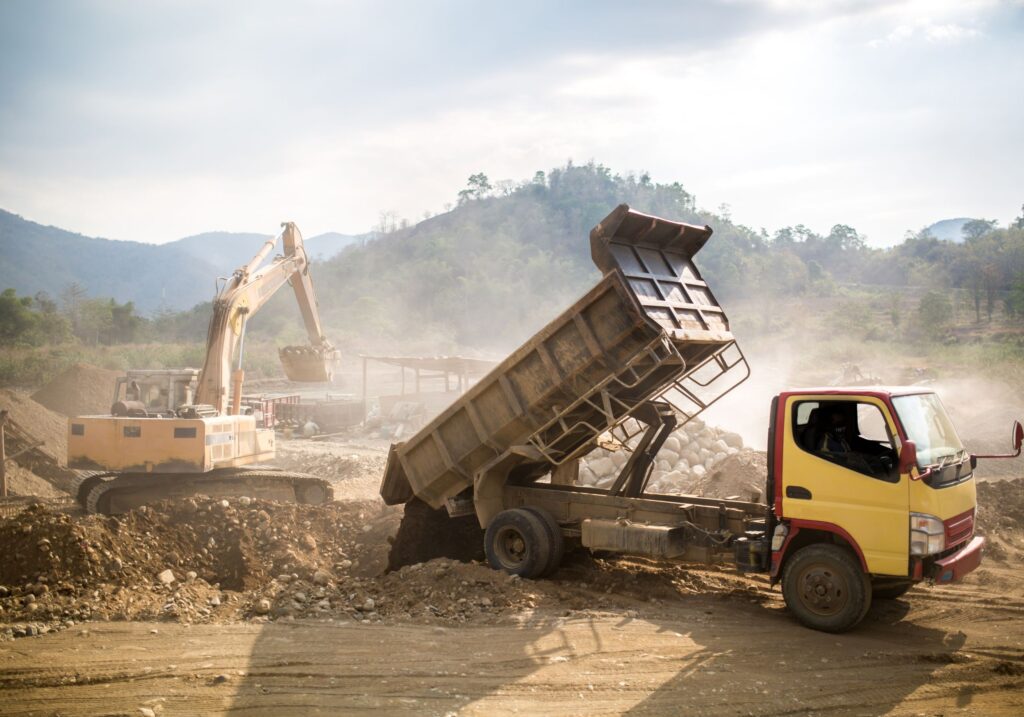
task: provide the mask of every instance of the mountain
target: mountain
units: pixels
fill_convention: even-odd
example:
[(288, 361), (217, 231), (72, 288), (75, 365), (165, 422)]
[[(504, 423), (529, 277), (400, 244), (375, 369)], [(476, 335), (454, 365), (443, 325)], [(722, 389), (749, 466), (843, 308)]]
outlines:
[(180, 247), (89, 237), (29, 221), (9, 212), (0, 210), (0, 288), (15, 288), (19, 294), (32, 295), (43, 290), (56, 299), (69, 284), (78, 283), (92, 297), (111, 297), (120, 302), (133, 301), (140, 312), (149, 313), (164, 307), (175, 310), (188, 308), (211, 297), (216, 270), (212, 264), (199, 260)]
[(971, 218), (954, 218), (938, 221), (927, 227), (925, 231), (937, 239), (951, 241), (961, 243), (965, 240), (962, 231), (965, 224), (974, 220)]
[[(10, 212), (0, 210), (0, 289), (13, 288), (21, 295), (33, 295), (42, 290), (56, 299), (71, 283), (78, 283), (91, 297), (111, 297), (120, 302), (133, 301), (140, 313), (150, 314), (161, 309), (183, 310), (212, 299), (216, 277), (225, 276), (251, 259), (270, 236), (252, 233), (208, 232), (160, 245), (90, 237), (30, 221)], [(326, 233), (306, 239), (307, 250), (312, 260), (327, 260), (348, 246), (364, 243), (368, 237)]]
[[(223, 276), (251, 260), (263, 243), (272, 238), (271, 235), (251, 233), (217, 232), (206, 232), (162, 245), (180, 249), (199, 260), (213, 265)], [(304, 238), (304, 244), (311, 260), (326, 260), (335, 256), (346, 247), (366, 241), (369, 235), (346, 235), (332, 232)]]

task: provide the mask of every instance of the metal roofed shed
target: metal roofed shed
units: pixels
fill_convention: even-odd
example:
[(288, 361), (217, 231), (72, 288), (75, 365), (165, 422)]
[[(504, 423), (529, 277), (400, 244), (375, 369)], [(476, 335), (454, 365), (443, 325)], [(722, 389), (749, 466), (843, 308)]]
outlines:
[(436, 509), (474, 486), (484, 472), (507, 458), (519, 475), (541, 476), (593, 449), (599, 436), (610, 430), (624, 443), (641, 431), (640, 406), (657, 397), (671, 403), (683, 423), (746, 378), (750, 371), (729, 329), (728, 319), (691, 260), (712, 234), (711, 229), (644, 215), (622, 204), (591, 231), (591, 257), (605, 275), (575, 303), (544, 327), (417, 433), (392, 447), (380, 493), (389, 504), (404, 503), (414, 495)]

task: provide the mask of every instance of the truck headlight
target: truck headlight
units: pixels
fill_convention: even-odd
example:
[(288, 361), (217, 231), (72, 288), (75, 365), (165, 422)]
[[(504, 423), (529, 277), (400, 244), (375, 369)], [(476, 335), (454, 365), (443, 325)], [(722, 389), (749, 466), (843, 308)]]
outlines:
[(919, 556), (930, 555), (942, 552), (945, 548), (945, 526), (939, 518), (930, 515), (918, 513), (910, 513), (910, 554)]

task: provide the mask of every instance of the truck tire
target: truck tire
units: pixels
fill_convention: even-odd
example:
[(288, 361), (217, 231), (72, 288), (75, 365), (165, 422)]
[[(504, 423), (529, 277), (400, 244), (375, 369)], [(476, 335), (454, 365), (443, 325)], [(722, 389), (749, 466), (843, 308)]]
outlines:
[(872, 585), (872, 600), (885, 599), (896, 599), (903, 596), (914, 584), (912, 581), (904, 581), (900, 582), (894, 582), (884, 583), (877, 585)]
[(552, 546), (547, 527), (541, 518), (529, 510), (518, 508), (503, 511), (493, 518), (485, 533), (484, 545), (489, 564), (495, 569), (526, 578), (538, 578), (549, 564)]
[(861, 621), (869, 609), (872, 595), (869, 577), (863, 572), (857, 559), (849, 550), (836, 545), (819, 543), (803, 547), (788, 559), (783, 574), (783, 595), (787, 606), (802, 624), (813, 629), (836, 633), (851, 629)]
[(540, 576), (546, 577), (555, 573), (561, 565), (565, 551), (565, 543), (560, 525), (548, 511), (537, 507), (527, 507), (526, 509), (538, 517), (546, 528), (551, 548), (548, 562)]

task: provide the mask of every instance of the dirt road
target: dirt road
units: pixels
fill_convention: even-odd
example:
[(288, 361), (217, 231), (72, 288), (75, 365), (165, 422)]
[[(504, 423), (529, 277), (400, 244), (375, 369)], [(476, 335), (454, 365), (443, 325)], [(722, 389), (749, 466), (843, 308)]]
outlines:
[(360, 624), (348, 622), (306, 621), (187, 626), (170, 623), (95, 623), (59, 633), (0, 644), (0, 697), (5, 715), (139, 714), (142, 706), (167, 714), (327, 714), (371, 712), (426, 715), (559, 714), (853, 715), (1020, 714), (1024, 711), (1024, 600), (972, 584), (965, 589), (912, 590), (909, 599), (876, 605), (863, 628), (839, 637), (798, 628), (776, 598), (759, 605), (731, 597), (693, 596), (623, 615), (578, 610), (564, 617), (535, 610), (498, 625)]

